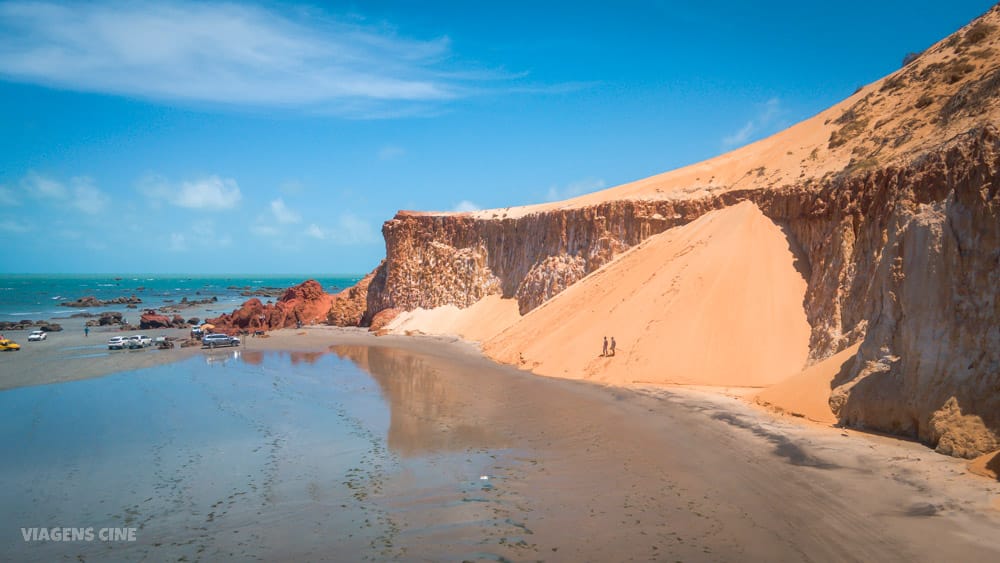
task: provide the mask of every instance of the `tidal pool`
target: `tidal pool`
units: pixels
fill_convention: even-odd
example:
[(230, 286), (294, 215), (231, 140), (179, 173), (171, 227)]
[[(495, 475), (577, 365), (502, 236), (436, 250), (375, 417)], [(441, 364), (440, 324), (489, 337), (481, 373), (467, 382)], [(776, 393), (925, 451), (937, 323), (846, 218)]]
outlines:
[[(405, 557), (405, 541), (440, 533), (442, 526), (470, 542), (465, 552), (482, 555), (475, 541), (496, 524), (488, 507), (501, 480), (498, 463), (508, 445), (442, 383), (438, 371), (419, 355), (385, 348), (343, 347), (328, 353), (251, 352), (243, 351), (212, 352), (183, 362), (104, 377), (0, 392), (0, 481), (0, 559), (27, 560), (81, 559), (204, 561), (221, 559), (295, 560), (385, 558)], [(135, 541), (24, 541), (24, 528), (135, 528)]]

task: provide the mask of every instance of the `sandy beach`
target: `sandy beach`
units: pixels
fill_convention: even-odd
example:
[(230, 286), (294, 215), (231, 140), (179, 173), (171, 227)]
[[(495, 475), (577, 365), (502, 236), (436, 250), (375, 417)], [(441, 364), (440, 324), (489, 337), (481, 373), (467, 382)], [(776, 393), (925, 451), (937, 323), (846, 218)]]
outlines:
[[(423, 491), (410, 475), (384, 476), (365, 485), (366, 496), (394, 519), (396, 555), (409, 559), (467, 558), (476, 549), (510, 559), (581, 560), (661, 559), (700, 560), (995, 560), (1000, 554), (1000, 483), (968, 474), (965, 461), (936, 454), (920, 444), (782, 418), (717, 391), (639, 384), (616, 386), (538, 376), (487, 360), (475, 345), (450, 337), (374, 336), (362, 330), (321, 326), (273, 331), (268, 338), (247, 338), (238, 353), (251, 364), (266, 352), (286, 352), (309, 362), (329, 352), (350, 360), (372, 375), (393, 413), (385, 440), (390, 450), (403, 457), (443, 451), (498, 452), (480, 503), (456, 503), (455, 490)], [(80, 346), (103, 344), (109, 333), (95, 330), (88, 338), (70, 329), (3, 357), (3, 388), (63, 382), (179, 361), (199, 355), (222, 356), (233, 352), (183, 348), (116, 353), (98, 356), (72, 353)], [(289, 546), (289, 559), (303, 558)]]

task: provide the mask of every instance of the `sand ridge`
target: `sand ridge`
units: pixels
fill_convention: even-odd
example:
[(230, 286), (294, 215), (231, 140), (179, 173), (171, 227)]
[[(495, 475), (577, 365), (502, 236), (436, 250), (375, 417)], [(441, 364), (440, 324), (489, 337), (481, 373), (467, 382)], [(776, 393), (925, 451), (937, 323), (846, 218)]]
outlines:
[[(796, 267), (796, 255), (781, 228), (764, 216), (754, 204), (747, 202), (706, 215), (688, 225), (654, 236), (548, 301), (484, 344), (485, 354), (543, 375), (621, 384), (637, 382), (727, 386), (767, 386), (796, 374), (806, 362), (810, 330), (802, 304), (807, 283)], [(600, 356), (603, 337), (615, 337), (618, 347), (615, 357)]]
[(776, 384), (753, 396), (753, 401), (778, 413), (785, 413), (817, 422), (832, 425), (838, 422), (829, 405), (829, 401), (834, 379), (845, 365), (854, 359), (860, 346), (859, 342), (826, 359), (807, 368), (798, 374)]

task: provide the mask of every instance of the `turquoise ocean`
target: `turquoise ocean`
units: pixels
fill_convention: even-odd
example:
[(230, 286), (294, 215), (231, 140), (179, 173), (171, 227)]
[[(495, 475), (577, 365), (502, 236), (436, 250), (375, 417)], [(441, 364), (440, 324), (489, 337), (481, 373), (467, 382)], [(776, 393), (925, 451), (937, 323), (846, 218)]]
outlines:
[[(0, 274), (0, 321), (35, 320), (65, 318), (80, 312), (99, 313), (105, 310), (122, 310), (121, 305), (98, 308), (78, 308), (61, 306), (60, 303), (90, 296), (104, 301), (134, 295), (143, 300), (140, 309), (153, 308), (179, 302), (186, 297), (188, 301), (217, 298), (218, 302), (212, 307), (221, 311), (232, 310), (249, 298), (241, 293), (267, 288), (287, 288), (309, 279), (317, 279), (327, 292), (336, 292), (354, 285), (362, 275), (256, 275), (250, 274), (212, 275), (106, 274), (83, 275), (79, 274), (56, 275), (48, 274)], [(261, 301), (276, 300), (276, 297), (260, 297)]]

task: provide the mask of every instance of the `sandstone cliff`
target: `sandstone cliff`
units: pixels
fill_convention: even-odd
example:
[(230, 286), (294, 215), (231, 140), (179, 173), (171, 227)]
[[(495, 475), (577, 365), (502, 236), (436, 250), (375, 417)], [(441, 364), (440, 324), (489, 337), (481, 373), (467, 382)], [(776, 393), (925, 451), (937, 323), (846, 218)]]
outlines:
[(857, 343), (860, 350), (841, 369), (830, 397), (831, 408), (842, 423), (916, 437), (951, 455), (971, 456), (998, 448), (1000, 435), (1000, 211), (998, 164), (1000, 108), (1000, 15), (997, 8), (926, 51), (894, 74), (863, 88), (842, 103), (783, 132), (713, 160), (560, 203), (466, 213), (401, 212), (383, 226), (387, 256), (368, 286), (366, 322), (382, 310), (471, 306), (490, 294), (516, 299), (524, 315), (651, 236), (691, 222), (710, 211), (750, 200), (770, 219), (783, 227), (802, 260), (799, 268), (808, 282), (803, 305), (809, 325), (809, 363), (815, 363)]

